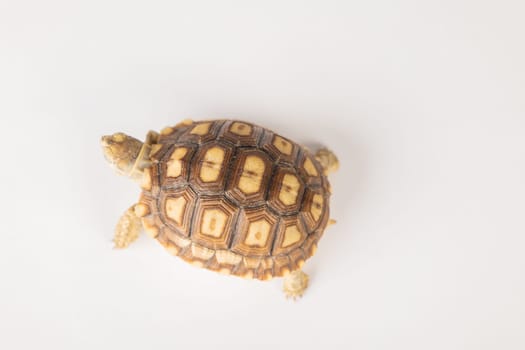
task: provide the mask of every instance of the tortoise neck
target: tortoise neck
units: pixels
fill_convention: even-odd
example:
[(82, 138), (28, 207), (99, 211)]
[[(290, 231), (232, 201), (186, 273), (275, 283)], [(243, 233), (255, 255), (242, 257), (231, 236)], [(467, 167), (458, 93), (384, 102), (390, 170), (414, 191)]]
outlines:
[(144, 169), (151, 166), (151, 159), (150, 157), (152, 145), (156, 143), (158, 139), (158, 135), (155, 131), (150, 131), (147, 135), (145, 142), (143, 143), (138, 155), (128, 175), (134, 180), (140, 183), (143, 177)]

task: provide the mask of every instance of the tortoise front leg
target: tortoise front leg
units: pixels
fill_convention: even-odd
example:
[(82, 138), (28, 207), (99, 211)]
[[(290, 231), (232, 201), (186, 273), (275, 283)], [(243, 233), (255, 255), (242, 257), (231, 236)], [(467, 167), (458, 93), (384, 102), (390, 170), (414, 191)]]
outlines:
[(142, 228), (142, 224), (140, 219), (135, 212), (135, 204), (126, 210), (126, 211), (121, 217), (116, 225), (113, 242), (114, 242), (114, 248), (119, 249), (127, 248), (126, 247), (137, 239)]
[(288, 275), (284, 277), (283, 290), (287, 298), (291, 298), (295, 299), (302, 296), (304, 292), (308, 286), (309, 276), (299, 269), (292, 272)]

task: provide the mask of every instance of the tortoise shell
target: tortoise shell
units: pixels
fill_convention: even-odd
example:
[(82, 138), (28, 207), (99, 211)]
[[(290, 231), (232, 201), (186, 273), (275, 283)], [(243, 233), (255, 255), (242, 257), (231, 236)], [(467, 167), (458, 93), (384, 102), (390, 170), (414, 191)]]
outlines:
[(141, 186), (143, 191), (136, 209), (147, 232), (156, 239), (171, 253), (195, 265), (223, 273), (264, 280), (285, 275), (301, 267), (307, 258), (312, 256), (328, 222), (329, 214), (329, 183), (318, 160), (305, 148), (292, 141), (269, 130), (250, 123), (230, 120), (212, 120), (199, 122), (186, 122), (163, 129), (151, 146), (151, 167), (145, 169), (144, 179)]

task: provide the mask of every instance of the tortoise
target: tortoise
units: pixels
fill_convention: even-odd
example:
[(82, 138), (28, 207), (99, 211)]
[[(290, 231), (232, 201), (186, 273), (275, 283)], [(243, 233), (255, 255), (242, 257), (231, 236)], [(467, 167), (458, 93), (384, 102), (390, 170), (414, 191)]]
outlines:
[(264, 280), (285, 276), (283, 289), (287, 297), (301, 297), (308, 284), (308, 277), (301, 269), (305, 261), (315, 253), (318, 242), (327, 226), (335, 221), (329, 219), (329, 199), (331, 192), (327, 174), (338, 169), (338, 160), (332, 152), (324, 148), (313, 154), (306, 148), (263, 127), (239, 120), (210, 120), (200, 121), (184, 120), (176, 125), (164, 128), (158, 133), (150, 130), (144, 143), (121, 132), (102, 137), (101, 141), (105, 157), (119, 174), (127, 176), (141, 184), (142, 192), (139, 200), (122, 215), (116, 227), (113, 241), (116, 248), (125, 248), (137, 238), (142, 228), (171, 253), (194, 265), (225, 274)]

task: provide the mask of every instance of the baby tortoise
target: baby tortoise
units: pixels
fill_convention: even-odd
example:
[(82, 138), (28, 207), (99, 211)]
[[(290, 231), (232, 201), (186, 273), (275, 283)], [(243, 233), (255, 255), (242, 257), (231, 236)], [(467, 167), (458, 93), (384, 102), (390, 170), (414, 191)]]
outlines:
[(319, 240), (327, 226), (335, 221), (329, 219), (329, 205), (330, 189), (327, 174), (338, 169), (338, 161), (335, 155), (326, 149), (321, 149), (314, 155), (298, 144), (269, 130), (247, 122), (232, 120), (213, 120), (196, 122), (186, 120), (174, 126), (165, 128), (159, 134), (150, 130), (144, 143), (122, 133), (102, 137), (103, 154), (119, 174), (128, 176), (140, 184), (142, 193), (138, 201), (123, 214), (116, 227), (114, 241), (116, 248), (125, 248), (137, 238), (142, 227), (169, 252), (194, 265), (222, 273), (263, 280), (268, 280), (274, 277), (284, 277), (284, 291), (287, 297), (301, 297), (308, 284), (308, 277), (301, 269), (305, 261), (314, 254)]

